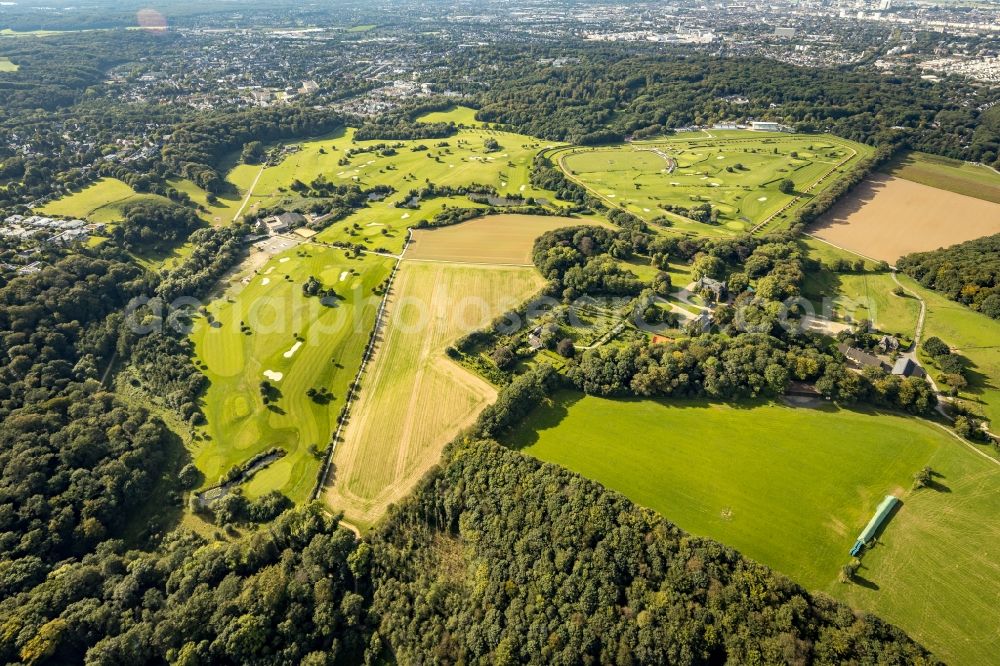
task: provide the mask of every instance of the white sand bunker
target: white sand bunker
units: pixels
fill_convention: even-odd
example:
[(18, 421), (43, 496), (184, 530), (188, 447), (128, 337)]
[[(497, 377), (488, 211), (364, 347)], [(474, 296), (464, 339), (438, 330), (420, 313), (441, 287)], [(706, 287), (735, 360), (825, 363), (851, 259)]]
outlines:
[(678, 186), (682, 183), (676, 182), (671, 182), (670, 184), (673, 186)]
[(365, 225), (368, 227), (377, 227), (386, 226), (382, 223), (372, 222)]
[(266, 370), (262, 373), (266, 378), (275, 381), (281, 381), (283, 377), (283, 373), (270, 370)]
[(408, 219), (410, 216), (410, 214), (408, 213), (406, 213), (402, 215), (401, 219)]
[(284, 358), (291, 358), (302, 345), (302, 341), (296, 341), (290, 349), (283, 354)]
[(270, 279), (266, 277), (264, 279), (263, 277), (261, 284), (265, 286), (269, 284), (270, 283)]
[(720, 185), (721, 184), (714, 182), (712, 182), (708, 184), (712, 187), (719, 187)]
[(345, 271), (341, 272), (339, 277), (339, 281), (344, 281), (349, 274), (350, 276), (350, 271)]
[(267, 275), (268, 275), (274, 271), (275, 269), (275, 267), (274, 266), (270, 266), (264, 274)]
[(707, 176), (703, 176), (699, 179), (704, 180), (708, 180), (708, 177)]
[(643, 208), (643, 211), (647, 213), (651, 212), (652, 211), (648, 208)]
[(453, 164), (448, 164), (449, 168), (453, 168), (456, 166)]
[(608, 198), (615, 198), (616, 196), (616, 194), (612, 194), (614, 193), (610, 194), (607, 194)]
[(289, 257), (284, 257), (279, 260), (279, 263), (285, 263), (291, 260), (290, 259)]
[(760, 202), (762, 202), (767, 201), (767, 197), (765, 196), (763, 196), (756, 199)]
[(519, 189), (519, 191), (523, 192), (524, 191), (526, 190), (526, 185), (521, 185)]
[(505, 181), (501, 181), (501, 187), (505, 187), (507, 186), (507, 182)]
[(722, 160), (725, 159), (725, 156), (723, 155), (719, 155), (715, 158), (718, 160)]

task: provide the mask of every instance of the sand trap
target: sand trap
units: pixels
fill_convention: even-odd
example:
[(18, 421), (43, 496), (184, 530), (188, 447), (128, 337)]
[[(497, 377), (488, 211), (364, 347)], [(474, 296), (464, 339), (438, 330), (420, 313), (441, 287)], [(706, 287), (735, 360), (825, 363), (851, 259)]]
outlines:
[(617, 196), (614, 194), (607, 194), (608, 198), (614, 198)]
[(281, 381), (283, 377), (283, 373), (270, 370), (266, 370), (262, 373), (266, 378), (275, 381)]
[(716, 157), (717, 160), (721, 160), (725, 159), (725, 157), (724, 155), (720, 155)]
[(703, 176), (699, 179), (704, 180), (708, 180), (708, 177), (707, 176)]
[(261, 284), (265, 286), (269, 284), (270, 283), (270, 279), (266, 277), (262, 279)]
[(275, 267), (274, 266), (270, 266), (264, 274), (267, 275), (268, 275), (274, 271), (275, 269)]
[(291, 260), (290, 259), (289, 257), (284, 257), (279, 260), (279, 263), (285, 263)]
[(519, 191), (523, 192), (524, 191), (526, 190), (526, 185), (521, 185), (519, 189)]
[(341, 272), (339, 277), (339, 281), (344, 281), (349, 274), (350, 276), (350, 271), (345, 271)]
[(505, 187), (507, 186), (507, 182), (506, 181), (502, 181), (501, 183), (501, 187)]
[(365, 226), (370, 227), (377, 227), (386, 226), (382, 223), (372, 222), (373, 223), (369, 223)]
[(756, 199), (760, 202), (762, 202), (767, 201), (767, 197), (765, 196), (763, 196)]
[(453, 168), (456, 166), (453, 164), (448, 164), (449, 168)]
[(410, 216), (410, 214), (408, 213), (406, 213), (402, 215), (401, 219), (408, 219)]
[(678, 182), (671, 182), (670, 184), (673, 186), (678, 186), (681, 184)]
[(290, 349), (283, 354), (284, 358), (291, 358), (295, 353), (302, 345), (302, 341), (296, 341)]
[(643, 211), (647, 213), (651, 212), (652, 211), (648, 208), (643, 208)]

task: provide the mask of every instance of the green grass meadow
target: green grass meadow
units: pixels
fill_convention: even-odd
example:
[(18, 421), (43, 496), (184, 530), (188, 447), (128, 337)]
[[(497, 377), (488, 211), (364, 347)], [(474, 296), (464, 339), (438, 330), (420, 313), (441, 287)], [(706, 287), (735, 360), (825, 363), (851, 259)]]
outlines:
[(1000, 203), (1000, 174), (985, 166), (972, 164), (940, 156), (917, 152), (911, 152), (898, 157), (884, 168), (886, 172), (894, 176), (940, 189), (993, 202)]
[[(226, 470), (275, 445), (286, 450), (289, 454), (256, 475), (246, 486), (247, 496), (255, 497), (277, 488), (296, 501), (305, 501), (314, 486), (321, 459), (315, 452), (326, 448), (350, 383), (358, 369), (380, 299), (370, 290), (390, 274), (392, 259), (370, 255), (348, 260), (341, 250), (304, 245), (271, 259), (236, 295), (228, 295), (208, 307), (216, 323), (200, 317), (192, 333), (197, 361), (211, 383), (202, 403), (208, 423), (193, 453), (196, 464), (206, 477), (206, 486), (214, 485)], [(322, 304), (319, 298), (303, 296), (302, 286), (311, 275), (343, 297), (334, 308)], [(267, 372), (280, 374), (282, 378), (269, 380), (282, 393), (270, 408), (264, 405), (259, 387)], [(319, 404), (305, 394), (309, 388), (325, 388), (334, 395), (329, 404)], [(241, 331), (241, 322), (246, 322), (250, 333)]]
[[(661, 514), (687, 531), (721, 541), (793, 578), (808, 589), (825, 591), (898, 624), (944, 658), (961, 663), (985, 663), (996, 648), (1000, 615), (1000, 527), (997, 523), (999, 469), (929, 422), (888, 413), (840, 410), (830, 405), (815, 409), (769, 404), (721, 405), (698, 402), (664, 402), (652, 400), (611, 400), (563, 392), (528, 418), (507, 443), (545, 461), (556, 463), (596, 480)], [(862, 584), (842, 584), (837, 579), (840, 567), (850, 560), (848, 551), (883, 497), (893, 492), (905, 503), (864, 563)], [(927, 464), (940, 473), (938, 490), (911, 491), (912, 475)], [(980, 598), (969, 605), (970, 595)]]
[(0, 72), (13, 72), (18, 71), (19, 67), (18, 65), (10, 61), (10, 59), (6, 57), (0, 57)]

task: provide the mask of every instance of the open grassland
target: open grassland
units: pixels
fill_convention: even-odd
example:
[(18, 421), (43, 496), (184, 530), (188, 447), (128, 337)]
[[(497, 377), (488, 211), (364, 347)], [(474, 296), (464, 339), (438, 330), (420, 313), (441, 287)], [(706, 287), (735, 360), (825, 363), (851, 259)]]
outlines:
[(881, 331), (913, 339), (919, 314), (919, 300), (907, 295), (898, 296), (892, 292), (897, 286), (889, 273), (835, 273), (824, 269), (807, 273), (803, 286), (802, 294), (812, 302), (818, 315), (831, 316), (840, 321), (858, 321), (864, 319), (870, 321)]
[(479, 411), (497, 396), (494, 387), (444, 356), (445, 347), (538, 291), (543, 281), (533, 268), (483, 267), (444, 263), (404, 261), (393, 287), (385, 325), (375, 355), (362, 381), (361, 394), (354, 407), (335, 454), (325, 498), (334, 510), (344, 510), (347, 521), (365, 530), (381, 517), (388, 505), (404, 497), (425, 472), (439, 459), (443, 446), (474, 421)]
[(625, 494), (642, 505), (658, 510), (687, 531), (719, 539), (787, 574), (810, 588), (825, 588), (836, 575), (856, 537), (883, 495), (909, 487), (913, 475), (947, 438), (934, 427), (923, 422), (892, 415), (793, 408), (775, 405), (737, 407), (696, 402), (669, 403), (650, 400), (609, 400), (561, 392), (550, 406), (535, 412), (512, 439), (511, 444), (538, 458), (564, 465)]
[[(139, 193), (125, 183), (115, 178), (104, 177), (78, 191), (46, 204), (39, 209), (40, 214), (82, 218), (95, 223), (109, 223), (118, 222), (123, 219), (122, 211), (125, 206), (146, 201), (170, 204), (169, 199), (160, 195), (147, 193)], [(212, 222), (215, 215), (212, 211), (214, 206), (207, 204), (205, 192), (189, 181), (181, 179), (169, 181), (169, 185), (181, 191), (187, 192), (193, 200), (206, 206), (210, 213), (198, 212), (205, 221)]]
[(219, 195), (214, 203), (209, 203), (206, 191), (202, 189), (189, 180), (185, 179), (170, 179), (167, 184), (181, 192), (185, 193), (197, 204), (205, 210), (198, 212), (205, 221), (215, 225), (225, 225), (232, 221), (240, 205), (241, 201), (237, 195)]
[[(692, 208), (708, 203), (717, 211), (719, 226), (732, 231), (744, 231), (777, 214), (794, 201), (797, 194), (809, 190), (800, 203), (835, 181), (835, 174), (847, 168), (859, 157), (869, 151), (866, 147), (831, 136), (764, 135), (748, 132), (730, 132), (722, 136), (682, 135), (653, 142), (637, 142), (624, 146), (590, 149), (567, 149), (556, 153), (559, 164), (567, 174), (607, 202), (647, 219), (665, 215), (681, 228), (703, 231), (713, 228), (666, 212), (660, 207), (669, 205)], [(777, 187), (784, 178), (795, 183), (795, 194), (784, 194)], [(832, 171), (834, 175), (813, 188), (815, 183)], [(787, 217), (793, 207), (780, 213)]]
[[(530, 167), (535, 154), (542, 146), (537, 140), (521, 135), (484, 129), (464, 129), (448, 139), (428, 139), (401, 141), (383, 140), (354, 141), (354, 129), (347, 129), (324, 138), (301, 142), (277, 164), (264, 167), (241, 164), (232, 169), (226, 178), (243, 194), (253, 190), (244, 213), (250, 213), (260, 208), (281, 205), (288, 208), (302, 202), (302, 198), (288, 187), (295, 179), (307, 184), (320, 176), (335, 184), (357, 184), (362, 187), (389, 185), (397, 191), (389, 198), (393, 203), (401, 199), (410, 189), (419, 189), (429, 182), (442, 186), (465, 186), (473, 183), (494, 186), (500, 195), (509, 194), (545, 198), (552, 196), (530, 185)], [(347, 164), (340, 163), (348, 150), (370, 148), (379, 144), (403, 144), (388, 155), (380, 151), (359, 153), (349, 158)], [(465, 118), (469, 112), (461, 108), (440, 114), (441, 121)], [(500, 150), (488, 153), (483, 144), (489, 137), (499, 142)], [(400, 215), (409, 212), (414, 221), (418, 219), (413, 211), (400, 210)]]
[(13, 72), (18, 70), (19, 66), (11, 61), (6, 57), (0, 57), (0, 72)]
[(828, 591), (856, 607), (876, 614), (902, 627), (948, 664), (994, 664), (1000, 651), (1000, 521), (1000, 466), (966, 451), (959, 442), (941, 447), (926, 462), (937, 474), (935, 488), (907, 493), (905, 503), (875, 547), (863, 558), (862, 585), (832, 584)]
[(426, 113), (421, 115), (416, 118), (417, 122), (432, 123), (449, 123), (453, 122), (457, 125), (463, 125), (469, 127), (479, 127), (484, 124), (475, 118), (476, 110), (468, 107), (456, 106), (446, 110)]
[(908, 253), (931, 250), (1000, 232), (1000, 204), (944, 190), (892, 176), (877, 174), (868, 179), (843, 198), (811, 228), (812, 234), (835, 245), (868, 257), (893, 262)]
[[(256, 475), (246, 486), (248, 496), (258, 496), (276, 488), (298, 502), (307, 499), (312, 489), (339, 412), (364, 351), (380, 299), (370, 291), (389, 274), (393, 260), (372, 255), (348, 260), (341, 251), (306, 244), (271, 259), (264, 267), (250, 274), (246, 286), (240, 284), (207, 308), (213, 319), (199, 318), (192, 333), (198, 363), (211, 382), (203, 403), (207, 424), (193, 452), (195, 463), (206, 476), (206, 486), (216, 484), (220, 475), (258, 453), (277, 445), (289, 454)], [(324, 305), (319, 298), (303, 296), (302, 286), (311, 275), (317, 277), (325, 287), (334, 289), (340, 297), (334, 306)], [(267, 378), (280, 394), (270, 405), (263, 404), (260, 383)], [(331, 400), (318, 402), (306, 395), (310, 388), (328, 390), (332, 395)]]
[(97, 222), (107, 222), (121, 219), (120, 214), (121, 206), (141, 196), (125, 183), (115, 178), (102, 178), (80, 190), (54, 201), (45, 204), (40, 210), (41, 214), (83, 218)]
[(411, 245), (406, 254), (408, 260), (426, 260), (501, 265), (532, 265), (531, 254), (534, 239), (546, 232), (563, 227), (578, 225), (592, 222), (573, 218), (524, 215), (490, 215), (459, 224), (436, 229), (414, 230)]
[(972, 164), (944, 157), (917, 152), (911, 152), (892, 161), (884, 170), (893, 176), (936, 188), (1000, 204), (1000, 173), (986, 166)]
[[(960, 395), (976, 405), (992, 423), (992, 430), (996, 431), (1000, 425), (1000, 321), (994, 320), (963, 305), (948, 299), (937, 292), (923, 288), (915, 281), (904, 275), (898, 275), (900, 282), (907, 288), (917, 293), (924, 299), (927, 309), (924, 331), (924, 339), (930, 336), (938, 336), (969, 361), (966, 372), (970, 385)], [(937, 374), (928, 358), (922, 357), (922, 361), (933, 374)]]
[[(508, 442), (537, 457), (569, 467), (655, 510), (688, 531), (720, 540), (788, 575), (810, 589), (827, 591), (900, 625), (941, 656), (959, 663), (988, 663), (996, 649), (1000, 624), (1000, 528), (995, 519), (1000, 500), (996, 490), (1000, 469), (930, 423), (891, 414), (762, 405), (732, 406), (640, 400), (616, 401), (561, 392), (550, 405), (536, 411)], [(861, 585), (845, 585), (836, 581), (840, 566), (849, 560), (848, 551), (880, 500), (888, 492), (902, 497), (904, 504), (870, 555), (865, 556)], [(910, 491), (912, 474), (927, 464), (942, 474), (938, 490)]]

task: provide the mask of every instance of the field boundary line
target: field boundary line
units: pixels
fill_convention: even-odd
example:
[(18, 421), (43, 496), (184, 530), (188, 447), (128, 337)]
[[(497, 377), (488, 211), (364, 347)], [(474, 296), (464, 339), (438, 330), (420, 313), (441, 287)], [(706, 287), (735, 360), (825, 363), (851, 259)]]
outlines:
[(357, 372), (349, 387), (342, 413), (345, 417), (339, 420), (328, 447), (321, 473), (310, 496), (310, 501), (315, 501), (326, 484), (335, 452), (343, 430), (349, 418), (350, 408), (357, 395), (361, 379), (367, 365), (374, 353), (378, 333), (383, 325), (388, 301), (396, 275), (402, 263), (403, 258), (412, 238), (412, 229), (408, 229), (406, 241), (400, 253), (388, 278), (383, 296), (379, 306), (369, 340)]
[[(877, 259), (831, 242), (810, 232), (802, 232), (803, 235), (812, 239), (830, 246), (837, 249), (859, 257), (876, 263), (877, 264), (885, 260)], [(889, 267), (891, 271), (896, 271), (895, 266), (890, 264)]]
[(243, 201), (240, 207), (234, 215), (231, 221), (235, 222), (239, 217), (248, 204), (253, 192), (265, 170), (267, 164), (263, 164), (253, 182), (248, 189)]
[(859, 155), (856, 149), (847, 146), (851, 151), (851, 155), (845, 158), (831, 168), (819, 178), (797, 195), (790, 201), (751, 229), (748, 233), (753, 234), (765, 227), (775, 218), (798, 203), (802, 200), (802, 195), (809, 193), (818, 185), (825, 181), (829, 177), (837, 170)]
[(404, 259), (408, 262), (417, 263), (446, 264), (461, 265), (480, 267), (504, 267), (527, 268), (535, 267), (533, 263), (512, 263), (490, 262), (476, 262), (465, 260), (431, 259), (425, 258), (411, 258)]

